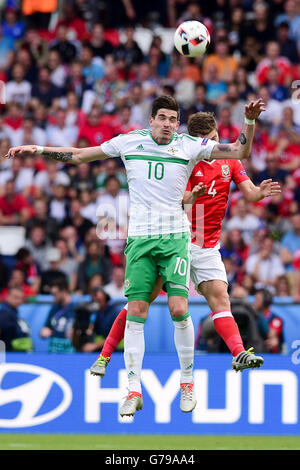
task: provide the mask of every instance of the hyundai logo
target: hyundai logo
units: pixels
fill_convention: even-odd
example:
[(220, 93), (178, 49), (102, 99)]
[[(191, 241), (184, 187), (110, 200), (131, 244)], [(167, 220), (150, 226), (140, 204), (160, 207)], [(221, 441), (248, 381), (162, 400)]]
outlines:
[[(20, 411), (16, 417), (12, 419), (0, 419), (0, 427), (5, 428), (20, 428), (39, 425), (53, 420), (65, 412), (68, 408), (72, 400), (72, 391), (69, 385), (61, 376), (50, 370), (37, 366), (28, 364), (8, 363), (4, 363), (0, 365), (0, 406), (9, 404), (15, 402), (21, 403)], [(10, 372), (35, 375), (35, 378), (30, 377), (29, 381), (21, 385), (8, 389), (2, 387), (4, 377)], [(58, 386), (62, 392), (63, 397), (58, 406), (51, 410), (41, 414), (38, 414), (54, 385)]]

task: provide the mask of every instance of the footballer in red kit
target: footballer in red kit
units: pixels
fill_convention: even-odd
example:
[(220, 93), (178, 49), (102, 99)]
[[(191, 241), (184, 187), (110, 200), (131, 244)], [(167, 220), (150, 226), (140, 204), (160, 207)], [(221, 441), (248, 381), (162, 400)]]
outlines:
[[(194, 168), (189, 180), (186, 191), (190, 191), (201, 182), (207, 188), (206, 192), (197, 198), (189, 214), (191, 221), (191, 228), (192, 242), (204, 248), (214, 248), (218, 243), (221, 232), (222, 222), (226, 212), (231, 182), (233, 181), (237, 186), (244, 181), (250, 180), (242, 164), (239, 160), (215, 160), (211, 162), (204, 161), (199, 162)], [(202, 204), (203, 211), (199, 210)]]

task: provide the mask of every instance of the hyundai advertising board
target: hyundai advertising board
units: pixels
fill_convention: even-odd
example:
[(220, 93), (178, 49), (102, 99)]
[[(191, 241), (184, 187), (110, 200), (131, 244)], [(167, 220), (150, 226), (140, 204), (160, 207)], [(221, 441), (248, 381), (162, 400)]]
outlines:
[(261, 369), (236, 373), (230, 369), (231, 356), (226, 354), (212, 355), (198, 355), (195, 359), (195, 385), (198, 403), (192, 414), (183, 414), (179, 408), (179, 373), (177, 355), (145, 355), (142, 379), (144, 406), (133, 418), (119, 418), (118, 409), (127, 394), (127, 380), (122, 353), (113, 355), (104, 380), (90, 375), (89, 368), (96, 356), (88, 354), (55, 355), (43, 354), (8, 354), (0, 366), (0, 432), (61, 433), (93, 433), (206, 434), (300, 435), (299, 412), (299, 388), (300, 372), (299, 355), (296, 349), (294, 356), (265, 355), (265, 364)]

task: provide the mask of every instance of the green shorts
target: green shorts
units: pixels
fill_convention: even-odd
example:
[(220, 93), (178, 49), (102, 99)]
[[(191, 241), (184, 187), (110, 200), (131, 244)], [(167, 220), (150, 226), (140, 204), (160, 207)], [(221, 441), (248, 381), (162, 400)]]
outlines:
[(188, 294), (190, 278), (190, 253), (191, 249), (190, 238), (190, 232), (173, 234), (139, 237), (129, 237), (125, 250), (126, 257), (125, 288), (125, 296), (127, 296), (129, 301), (136, 300), (143, 300), (149, 303), (151, 294), (154, 288), (158, 275), (162, 276), (163, 284), (169, 296), (181, 296), (187, 298)]

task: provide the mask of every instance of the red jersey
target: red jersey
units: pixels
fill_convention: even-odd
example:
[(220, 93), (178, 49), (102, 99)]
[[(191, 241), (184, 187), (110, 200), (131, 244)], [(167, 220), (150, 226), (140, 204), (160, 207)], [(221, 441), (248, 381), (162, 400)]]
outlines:
[(28, 209), (30, 212), (31, 216), (33, 216), (34, 212), (32, 207), (30, 205), (27, 200), (23, 195), (19, 194), (15, 194), (13, 199), (11, 200), (6, 200), (8, 199), (4, 196), (0, 197), (0, 211), (2, 211), (3, 215), (8, 216), (9, 216), (20, 213), (21, 209)]
[(20, 117), (13, 118), (9, 116), (6, 116), (4, 119), (4, 123), (8, 126), (12, 128), (14, 130), (16, 130), (22, 127), (23, 123), (23, 117), (20, 116)]
[(241, 129), (237, 126), (232, 124), (228, 126), (225, 126), (219, 123), (218, 128), (218, 132), (220, 140), (220, 143), (226, 143), (235, 142), (238, 138), (240, 134)]
[[(37, 292), (30, 286), (26, 284), (23, 284), (21, 287), (23, 291), (23, 293), (26, 299), (29, 297), (33, 297), (37, 295)], [(7, 287), (0, 292), (0, 298), (1, 302), (5, 302), (9, 293), (9, 288)]]
[(100, 124), (96, 126), (91, 126), (87, 121), (80, 129), (78, 138), (86, 138), (88, 141), (90, 146), (98, 146), (102, 143), (106, 141), (111, 139), (114, 135), (113, 131), (111, 127), (104, 123), (100, 123)]
[(278, 84), (281, 85), (285, 85), (287, 81), (287, 77), (290, 77), (288, 81), (290, 82), (292, 79), (292, 74), (293, 70), (290, 61), (285, 57), (279, 57), (273, 62), (268, 58), (261, 60), (258, 65), (256, 71), (256, 78), (260, 86), (268, 83), (268, 76), (269, 68), (274, 65), (278, 69), (279, 73)]
[(68, 29), (69, 33), (71, 31), (76, 36), (75, 40), (76, 39), (81, 41), (87, 39), (89, 35), (86, 26), (85, 21), (80, 18), (76, 17), (70, 20), (61, 20), (57, 23), (56, 28), (56, 32), (60, 25), (64, 25)]
[(231, 181), (237, 185), (249, 179), (243, 166), (239, 160), (213, 160), (212, 162), (200, 161), (194, 168), (187, 185), (187, 190), (191, 191), (193, 187), (201, 182), (208, 187), (204, 195), (197, 198), (191, 210), (188, 214), (190, 221), (191, 219), (192, 242), (204, 248), (212, 248), (217, 245), (221, 233), (222, 223), (226, 211)]

